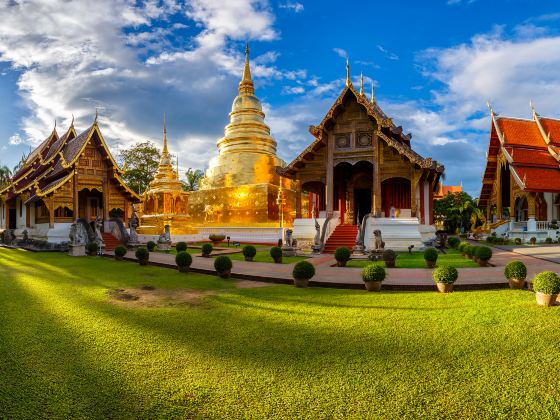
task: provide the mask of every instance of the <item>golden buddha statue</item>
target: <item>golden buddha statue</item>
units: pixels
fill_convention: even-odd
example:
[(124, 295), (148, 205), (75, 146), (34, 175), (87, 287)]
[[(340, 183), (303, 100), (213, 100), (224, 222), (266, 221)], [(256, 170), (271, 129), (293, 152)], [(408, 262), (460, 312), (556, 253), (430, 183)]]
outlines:
[(276, 156), (276, 141), (270, 136), (270, 129), (264, 121), (265, 115), (262, 110), (261, 102), (255, 95), (249, 61), (249, 50), (247, 46), (245, 53), (245, 65), (237, 96), (234, 100), (230, 114), (230, 122), (225, 128), (225, 135), (216, 142), (220, 154), (210, 161), (209, 167), (200, 183), (200, 190), (190, 193), (189, 210), (195, 223), (226, 226), (263, 226), (276, 227), (281, 219), (290, 224), (294, 217), (295, 193), (292, 180), (280, 177), (276, 169), (286, 164)]
[(137, 233), (146, 234), (161, 234), (164, 230), (165, 225), (169, 225), (171, 234), (180, 234), (195, 233), (190, 224), (190, 217), (188, 214), (188, 203), (189, 193), (183, 190), (182, 182), (179, 180), (178, 167), (177, 163), (177, 170), (174, 169), (168, 149), (167, 141), (166, 122), (164, 118), (163, 148), (159, 165), (154, 178), (145, 192), (142, 197), (142, 207), (140, 213), (140, 226)]

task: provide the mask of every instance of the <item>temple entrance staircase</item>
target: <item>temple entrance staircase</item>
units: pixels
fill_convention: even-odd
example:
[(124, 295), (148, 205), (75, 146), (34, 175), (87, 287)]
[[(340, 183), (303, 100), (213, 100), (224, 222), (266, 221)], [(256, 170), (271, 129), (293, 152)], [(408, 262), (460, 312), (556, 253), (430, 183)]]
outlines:
[(347, 247), (351, 250), (355, 246), (358, 229), (357, 225), (343, 224), (339, 224), (331, 235), (326, 242), (323, 252), (326, 253), (334, 253), (337, 248), (342, 247)]
[(123, 244), (114, 236), (111, 233), (103, 232), (102, 235), (103, 240), (105, 244), (105, 251), (112, 251), (118, 246)]

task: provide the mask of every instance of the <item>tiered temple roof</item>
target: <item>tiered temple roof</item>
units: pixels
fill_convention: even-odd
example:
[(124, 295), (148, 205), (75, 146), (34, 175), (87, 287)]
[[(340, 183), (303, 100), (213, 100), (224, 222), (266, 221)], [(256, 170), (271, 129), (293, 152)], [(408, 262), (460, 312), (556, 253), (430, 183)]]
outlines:
[(482, 186), (479, 201), (481, 207), (486, 206), (491, 195), (493, 184), (495, 180), (499, 154), (501, 150), (508, 163), (514, 179), (521, 190), (529, 192), (560, 192), (560, 120), (542, 117), (532, 108), (533, 119), (520, 119), (498, 116), (491, 108), (491, 117), (492, 123), (485, 170), (483, 175)]

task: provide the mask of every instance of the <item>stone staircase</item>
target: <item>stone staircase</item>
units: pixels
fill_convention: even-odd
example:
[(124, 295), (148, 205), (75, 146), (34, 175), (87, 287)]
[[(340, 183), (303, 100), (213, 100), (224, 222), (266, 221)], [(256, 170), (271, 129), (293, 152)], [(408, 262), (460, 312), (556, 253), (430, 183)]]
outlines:
[(342, 247), (348, 247), (351, 251), (353, 247), (354, 247), (358, 231), (357, 225), (341, 224), (336, 227), (334, 231), (329, 238), (326, 243), (323, 252), (326, 253), (334, 253), (337, 248)]
[(105, 244), (105, 250), (108, 251), (112, 251), (118, 246), (123, 244), (114, 236), (111, 233), (103, 232), (102, 235), (103, 240)]

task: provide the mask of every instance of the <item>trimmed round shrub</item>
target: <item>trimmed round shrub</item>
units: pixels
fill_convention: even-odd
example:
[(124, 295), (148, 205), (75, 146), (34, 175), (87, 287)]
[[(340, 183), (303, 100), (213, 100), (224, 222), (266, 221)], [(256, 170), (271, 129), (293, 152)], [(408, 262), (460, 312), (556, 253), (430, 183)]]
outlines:
[(487, 242), (492, 243), (496, 242), (496, 239), (498, 239), (494, 236), (488, 236), (487, 238)]
[(515, 238), (514, 241), (515, 245), (521, 245), (522, 243), (522, 242), (521, 238)]
[(186, 251), (188, 247), (187, 243), (185, 242), (178, 242), (175, 248), (177, 253)]
[(178, 252), (175, 258), (175, 261), (178, 267), (190, 267), (192, 263), (192, 257), (188, 252), (184, 251), (179, 251), (181, 252)]
[(448, 239), (448, 243), (451, 248), (457, 249), (458, 245), (459, 245), (460, 241), (457, 237), (451, 237)]
[(385, 261), (392, 261), (396, 260), (397, 256), (396, 252), (390, 249), (387, 249), (383, 251), (382, 258)]
[(433, 270), (432, 276), (433, 280), (437, 283), (451, 284), (455, 282), (458, 278), (458, 274), (457, 270), (453, 267), (449, 266), (443, 266), (437, 268)]
[(306, 261), (300, 261), (295, 265), (293, 270), (292, 275), (294, 279), (307, 280), (311, 279), (315, 274), (315, 268), (310, 262)]
[(139, 263), (144, 264), (142, 263), (147, 263), (149, 259), (149, 251), (147, 248), (143, 247), (140, 247), (136, 249), (135, 255), (136, 257), (139, 262)]
[(468, 246), (470, 246), (470, 243), (465, 241), (461, 241), (458, 247), (458, 250), (462, 253), (466, 253), (465, 248)]
[(243, 247), (242, 252), (245, 258), (254, 258), (257, 252), (255, 247), (251, 245), (247, 245)]
[(525, 280), (527, 275), (527, 269), (524, 263), (520, 261), (515, 260), (508, 263), (505, 267), (504, 272), (505, 276), (508, 280), (512, 279), (521, 280)]
[(95, 242), (89, 242), (86, 247), (87, 250), (89, 255), (95, 255), (98, 253), (99, 249), (99, 245)]
[(539, 292), (545, 294), (552, 295), (560, 293), (560, 277), (556, 273), (549, 271), (545, 271), (538, 274), (534, 277), (532, 283), (534, 292)]
[(275, 262), (277, 261), (281, 261), (282, 257), (282, 249), (279, 247), (272, 247), (270, 250), (270, 255)]
[(218, 256), (214, 261), (214, 267), (218, 273), (223, 273), (228, 271), (231, 270), (233, 265), (231, 260), (229, 257), (222, 255), (223, 256)]
[(213, 249), (213, 248), (212, 244), (208, 243), (206, 243), (201, 246), (202, 255), (207, 256), (208, 256), (212, 253)]
[(438, 253), (437, 249), (433, 248), (427, 248), (424, 252), (424, 259), (427, 260), (425, 261), (436, 262), (438, 258)]
[(214, 243), (218, 243), (223, 241), (227, 237), (223, 234), (210, 234), (208, 239)]
[(114, 251), (116, 257), (121, 258), (122, 258), (127, 254), (127, 250), (124, 246), (120, 245), (116, 247)]
[(488, 247), (484, 246), (478, 246), (476, 250), (476, 256), (479, 260), (486, 261), (490, 260), (492, 256), (492, 249)]
[(335, 252), (334, 256), (337, 261), (345, 263), (350, 259), (351, 253), (350, 249), (346, 247), (340, 247), (335, 250)]
[(467, 256), (472, 257), (474, 254), (474, 246), (469, 244), (470, 245), (468, 245), (464, 247), (464, 251)]
[(548, 244), (552, 244), (553, 242), (552, 238), (548, 237), (545, 239), (545, 243)]
[(531, 237), (530, 239), (530, 243), (533, 245), (535, 245), (537, 241), (537, 238), (535, 237)]
[(383, 281), (386, 276), (386, 272), (384, 268), (380, 265), (376, 264), (368, 264), (362, 271), (362, 278), (364, 282), (374, 282)]
[(147, 245), (147, 250), (150, 252), (154, 252), (156, 248), (157, 244), (153, 241), (148, 241), (146, 247)]

